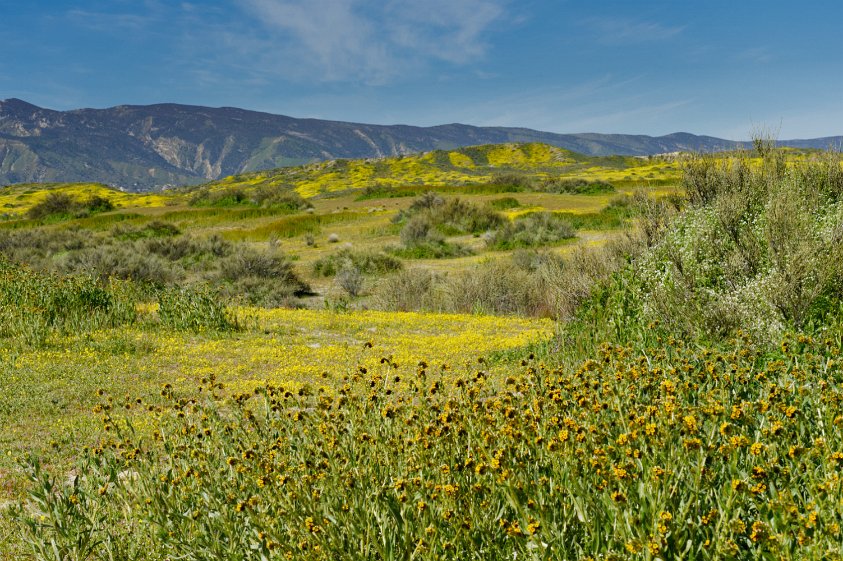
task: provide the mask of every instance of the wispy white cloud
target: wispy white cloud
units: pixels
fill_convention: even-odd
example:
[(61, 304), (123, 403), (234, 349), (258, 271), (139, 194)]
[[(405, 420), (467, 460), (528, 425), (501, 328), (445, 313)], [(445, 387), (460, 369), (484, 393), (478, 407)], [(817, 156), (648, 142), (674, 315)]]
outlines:
[(583, 21), (584, 27), (591, 30), (599, 42), (608, 45), (617, 45), (668, 40), (678, 35), (684, 30), (684, 26), (667, 26), (658, 22), (630, 19), (609, 17), (607, 18), (590, 18)]
[(770, 62), (773, 60), (773, 56), (769, 48), (765, 47), (753, 47), (742, 51), (737, 54), (737, 60), (758, 64), (765, 64)]
[(383, 83), (416, 71), (432, 60), (462, 65), (481, 59), (488, 48), (486, 38), (494, 23), (502, 19), (505, 0), (427, 0), (422, 3), (406, 0), (391, 0), (384, 2), (373, 0), (240, 0), (246, 11), (261, 22), (265, 32), (265, 48), (273, 52), (276, 67), (304, 78), (327, 82), (353, 80), (373, 84)]
[(67, 12), (66, 16), (68, 20), (79, 26), (99, 32), (104, 32), (123, 33), (127, 31), (137, 31), (145, 28), (155, 20), (154, 16), (149, 14), (127, 13), (116, 13), (97, 11), (93, 11), (78, 9), (73, 9)]
[[(648, 128), (657, 130), (663, 129), (662, 134), (682, 131), (672, 130), (664, 130), (666, 123), (675, 122), (672, 113), (676, 110), (686, 107), (695, 102), (693, 98), (666, 101), (661, 103), (650, 103), (645, 99), (637, 99), (631, 100), (619, 109), (613, 111), (605, 106), (601, 110), (588, 112), (580, 118), (570, 115), (571, 119), (567, 122), (567, 130), (574, 131), (591, 131), (610, 132), (645, 130), (645, 124)], [(619, 106), (616, 102), (615, 107)]]
[(384, 23), (390, 31), (390, 36), (395, 45), (410, 49), (411, 51), (457, 64), (464, 64), (480, 58), (484, 55), (488, 46), (484, 39), (485, 34), (491, 26), (504, 15), (503, 5), (498, 2), (486, 0), (426, 0), (422, 7), (421, 3), (405, 0), (392, 0), (387, 6)]

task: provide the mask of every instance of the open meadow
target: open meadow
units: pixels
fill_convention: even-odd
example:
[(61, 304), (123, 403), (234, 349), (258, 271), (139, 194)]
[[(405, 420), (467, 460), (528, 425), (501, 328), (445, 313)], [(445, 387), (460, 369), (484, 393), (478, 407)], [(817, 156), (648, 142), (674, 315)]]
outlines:
[(283, 559), (843, 559), (843, 169), (837, 153), (778, 149), (760, 140), (755, 150), (710, 156), (588, 157), (540, 144), (493, 145), (380, 160), (338, 161), (236, 176), (203, 185), (148, 194), (120, 192), (95, 184), (27, 184), (0, 188), (0, 459), (0, 558), (48, 560)]

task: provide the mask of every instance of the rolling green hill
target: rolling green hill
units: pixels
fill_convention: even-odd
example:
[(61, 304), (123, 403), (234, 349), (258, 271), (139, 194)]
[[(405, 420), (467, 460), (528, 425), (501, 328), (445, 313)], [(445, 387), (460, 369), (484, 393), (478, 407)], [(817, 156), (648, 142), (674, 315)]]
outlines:
[[(0, 100), (0, 184), (32, 182), (96, 182), (138, 191), (187, 184), (195, 184), (232, 175), (282, 167), (347, 158), (380, 158), (494, 143), (543, 143), (590, 155), (645, 155), (683, 151), (711, 152), (736, 147), (733, 141), (679, 132), (659, 137), (616, 134), (558, 134), (521, 128), (481, 127), (458, 124), (424, 127), (397, 125), (375, 125), (297, 118), (232, 108), (213, 108), (172, 104), (58, 111), (42, 108), (18, 99)], [(824, 148), (840, 144), (840, 137), (794, 141), (795, 146)]]
[(606, 181), (625, 184), (638, 183), (642, 184), (675, 181), (678, 177), (677, 167), (670, 159), (621, 156), (588, 156), (546, 144), (534, 143), (509, 143), (462, 148), (448, 151), (438, 150), (423, 154), (376, 159), (338, 160), (231, 176), (191, 189), (213, 191), (238, 189), (246, 193), (263, 188), (288, 188), (308, 197), (352, 190), (375, 190), (379, 196), (404, 187), (458, 187), (496, 185), (503, 191), (517, 187), (525, 182), (535, 182), (578, 179), (591, 182)]

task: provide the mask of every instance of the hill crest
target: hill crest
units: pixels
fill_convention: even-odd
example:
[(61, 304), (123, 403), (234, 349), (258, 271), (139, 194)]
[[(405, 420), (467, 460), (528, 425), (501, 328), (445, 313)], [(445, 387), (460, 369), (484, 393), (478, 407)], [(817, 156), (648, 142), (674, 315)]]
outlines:
[[(715, 151), (735, 147), (735, 142), (681, 132), (655, 138), (646, 135), (558, 134), (523, 128), (479, 127), (454, 123), (430, 127), (403, 125), (380, 125), (297, 118), (230, 107), (216, 108), (167, 103), (151, 105), (122, 105), (106, 109), (50, 110), (14, 98), (0, 101), (0, 184), (35, 182), (100, 182), (130, 190), (148, 190), (170, 186), (201, 183), (243, 173), (329, 160), (397, 156), (478, 145), (515, 142), (542, 143), (590, 155), (644, 155), (680, 151)], [(797, 141), (800, 147), (824, 147), (843, 140), (843, 136), (825, 139)]]

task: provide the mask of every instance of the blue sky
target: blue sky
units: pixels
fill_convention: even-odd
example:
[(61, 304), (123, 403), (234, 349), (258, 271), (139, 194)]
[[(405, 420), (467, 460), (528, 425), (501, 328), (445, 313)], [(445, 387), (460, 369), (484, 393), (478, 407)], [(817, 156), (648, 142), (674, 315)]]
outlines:
[(543, 0), (208, 0), (189, 2), (150, 0), (21, 1), (0, 0), (0, 98), (17, 97), (53, 109), (173, 102), (213, 106), (233, 106), (295, 116), (387, 124), (433, 125), (453, 122), (526, 127), (557, 132), (609, 132), (659, 135), (679, 131), (738, 139), (761, 127), (778, 132), (779, 139), (843, 135), (843, 3), (839, 0), (790, 1), (768, 0), (655, 1)]

